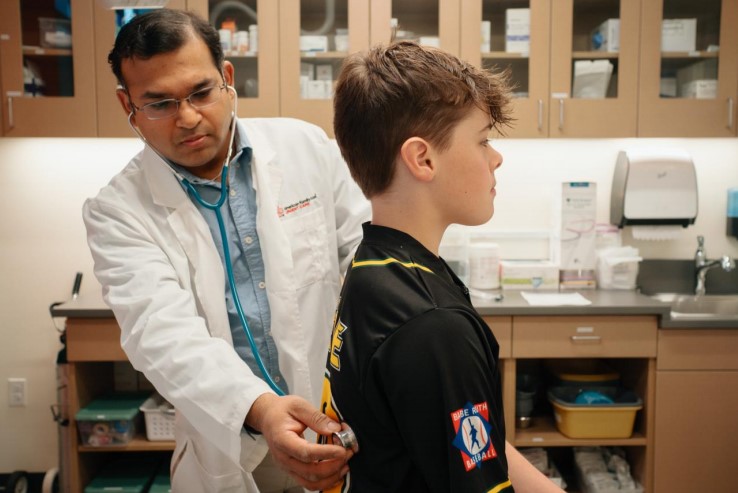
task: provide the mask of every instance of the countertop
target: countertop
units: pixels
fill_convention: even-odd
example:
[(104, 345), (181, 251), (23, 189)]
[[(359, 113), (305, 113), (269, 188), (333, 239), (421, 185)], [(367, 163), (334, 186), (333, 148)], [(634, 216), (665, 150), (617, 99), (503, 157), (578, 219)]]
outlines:
[[(671, 319), (669, 304), (655, 300), (650, 297), (633, 291), (599, 290), (585, 290), (578, 292), (592, 303), (588, 305), (532, 306), (523, 298), (519, 291), (504, 291), (502, 300), (498, 301), (472, 296), (472, 302), (480, 314), (484, 316), (569, 315), (651, 315), (659, 317), (659, 327), (663, 329), (695, 328), (738, 329), (738, 320), (696, 318), (692, 319)], [(82, 296), (56, 306), (52, 311), (53, 316), (60, 317), (93, 318), (111, 318), (113, 314), (100, 297)], [(491, 295), (501, 294), (499, 291), (491, 291)]]

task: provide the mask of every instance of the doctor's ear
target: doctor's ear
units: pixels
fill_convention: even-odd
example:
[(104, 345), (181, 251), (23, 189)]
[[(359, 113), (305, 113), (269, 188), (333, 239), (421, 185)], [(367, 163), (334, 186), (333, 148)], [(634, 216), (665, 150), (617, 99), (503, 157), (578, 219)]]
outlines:
[(127, 116), (133, 113), (133, 108), (131, 105), (130, 99), (128, 94), (122, 86), (118, 86), (116, 90), (116, 94), (117, 98)]
[(433, 148), (426, 140), (419, 137), (411, 137), (404, 142), (400, 148), (399, 157), (401, 162), (415, 179), (425, 182), (432, 180), (436, 173), (436, 168), (433, 156)]

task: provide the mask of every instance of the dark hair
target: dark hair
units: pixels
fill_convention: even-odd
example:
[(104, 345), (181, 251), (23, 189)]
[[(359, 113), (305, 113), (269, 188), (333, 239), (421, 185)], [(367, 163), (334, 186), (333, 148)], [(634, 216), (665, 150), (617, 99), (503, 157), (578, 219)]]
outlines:
[(146, 60), (156, 55), (172, 52), (182, 47), (189, 39), (192, 33), (204, 41), (210, 51), (213, 62), (218, 70), (222, 72), (224, 57), (218, 33), (212, 25), (194, 13), (187, 11), (163, 8), (155, 10), (135, 17), (128, 23), (122, 27), (116, 38), (114, 45), (108, 56), (108, 61), (118, 81), (122, 86), (126, 87), (121, 70), (121, 63), (123, 59), (137, 58)]
[(347, 162), (352, 176), (368, 199), (387, 189), (393, 177), (395, 159), (403, 143), (412, 136), (422, 137), (442, 149), (448, 148), (453, 128), (475, 106), (489, 113), (494, 128), (499, 131), (511, 122), (510, 109), (509, 72), (494, 73), (480, 69), (440, 49), (425, 47), (409, 41), (401, 41), (385, 46), (377, 46), (364, 53), (353, 54), (345, 60), (338, 78), (334, 98), (334, 132), (343, 157)]

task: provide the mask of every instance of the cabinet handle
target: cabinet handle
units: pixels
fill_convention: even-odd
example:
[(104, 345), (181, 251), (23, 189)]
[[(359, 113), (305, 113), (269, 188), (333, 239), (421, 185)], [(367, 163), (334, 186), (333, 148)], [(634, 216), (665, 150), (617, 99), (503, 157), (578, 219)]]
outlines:
[(593, 343), (601, 343), (601, 336), (591, 335), (587, 336), (583, 335), (575, 335), (570, 337), (573, 343), (586, 343), (584, 342)]
[(732, 130), (733, 129), (734, 121), (734, 101), (732, 97), (728, 97), (728, 123), (727, 128)]
[(542, 132), (543, 122), (543, 100), (539, 98), (538, 103), (538, 130)]
[(13, 107), (13, 97), (10, 95), (8, 95), (8, 128), (10, 129), (14, 128)]
[(563, 131), (564, 121), (564, 101), (563, 99), (559, 99), (559, 123), (558, 128)]

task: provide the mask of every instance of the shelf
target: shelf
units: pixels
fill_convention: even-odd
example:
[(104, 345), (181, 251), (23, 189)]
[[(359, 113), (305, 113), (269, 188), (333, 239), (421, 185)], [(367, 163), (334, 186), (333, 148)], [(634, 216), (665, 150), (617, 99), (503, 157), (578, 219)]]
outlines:
[(100, 446), (78, 445), (78, 452), (135, 452), (158, 451), (173, 451), (175, 447), (175, 441), (149, 441), (143, 435), (135, 436), (127, 445), (110, 446)]
[(528, 59), (530, 54), (526, 53), (519, 53), (499, 51), (493, 51), (491, 52), (483, 52), (481, 55), (482, 59)]
[(571, 53), (573, 59), (619, 59), (619, 52), (592, 51), (575, 51)]
[(697, 51), (691, 52), (661, 52), (661, 57), (664, 59), (679, 59), (702, 58), (718, 58), (720, 54), (719, 52)]
[(342, 51), (329, 51), (325, 52), (301, 52), (300, 54), (301, 58), (305, 58), (332, 59), (341, 59), (346, 57), (349, 53)]
[(22, 49), (23, 55), (28, 56), (72, 56), (73, 52), (72, 49), (51, 48), (47, 48), (35, 46), (23, 46)]
[(530, 428), (524, 429), (516, 429), (514, 443), (516, 447), (528, 446), (549, 447), (598, 446), (647, 446), (647, 439), (642, 433), (636, 432), (629, 438), (608, 439), (604, 438), (580, 439), (575, 439), (569, 438), (560, 433), (556, 428), (553, 421), (553, 417), (541, 416), (534, 416), (533, 423)]

